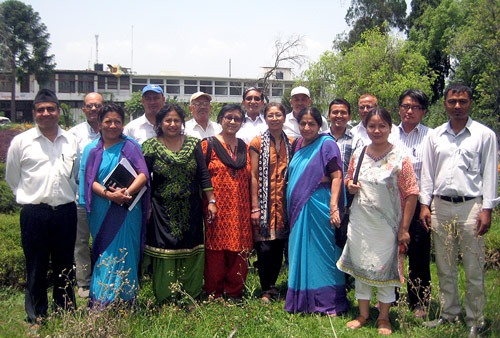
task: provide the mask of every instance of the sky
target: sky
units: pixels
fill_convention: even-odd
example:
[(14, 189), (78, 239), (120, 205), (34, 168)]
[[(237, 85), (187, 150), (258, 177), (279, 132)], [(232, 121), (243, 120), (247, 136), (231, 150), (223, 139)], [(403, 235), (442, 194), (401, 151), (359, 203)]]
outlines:
[[(81, 1), (69, 0), (23, 0), (38, 12), (50, 35), (51, 48), (49, 53), (54, 54), (58, 69), (91, 69), (96, 59), (96, 35), (98, 35), (98, 63), (131, 67), (136, 74), (159, 74), (163, 72), (186, 75), (224, 77), (229, 75), (229, 59), (231, 59), (231, 77), (254, 78), (263, 74), (262, 67), (274, 64), (274, 42), (278, 39), (285, 40), (292, 36), (303, 36), (303, 47), (297, 52), (307, 56), (309, 62), (317, 61), (320, 55), (332, 47), (332, 42), (339, 33), (349, 30), (344, 18), (351, 0), (318, 0), (300, 1), (296, 0), (238, 1), (207, 0), (179, 1), (136, 1), (124, 0), (120, 1), (94, 0)], [(307, 67), (307, 63), (300, 68), (293, 66), (296, 76)]]

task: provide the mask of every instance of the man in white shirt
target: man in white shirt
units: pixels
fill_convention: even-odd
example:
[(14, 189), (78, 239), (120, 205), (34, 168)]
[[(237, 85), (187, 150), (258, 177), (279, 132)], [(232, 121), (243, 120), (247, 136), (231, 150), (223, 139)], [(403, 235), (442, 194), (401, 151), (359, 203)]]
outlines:
[[(419, 186), (420, 184), (422, 164), (427, 138), (431, 129), (419, 123), (426, 115), (429, 102), (427, 95), (423, 91), (416, 89), (408, 89), (401, 94), (398, 101), (399, 107), (399, 114), (402, 121), (399, 126), (393, 128), (391, 135), (393, 144), (409, 157), (412, 163)], [(410, 240), (407, 253), (409, 261), (409, 275), (407, 281), (407, 288), (410, 308), (414, 311), (414, 315), (418, 318), (424, 318), (427, 314), (427, 310), (429, 303), (431, 275), (430, 274), (430, 232), (425, 229), (419, 219), (420, 213), (420, 206), (418, 202), (409, 228)]]
[[(292, 112), (288, 113), (284, 124), (283, 129), (287, 136), (295, 139), (296, 138), (300, 137), (299, 123), (298, 122), (297, 117), (301, 110), (310, 106), (312, 102), (309, 90), (305, 87), (299, 86), (292, 89), (290, 103), (292, 107)], [(319, 132), (322, 133), (328, 133), (328, 125), (326, 119), (322, 115), (322, 120), (323, 122)]]
[(10, 145), (7, 156), (5, 179), (16, 196), (16, 202), (23, 205), (20, 216), (21, 238), (25, 258), (27, 275), (25, 299), (26, 320), (33, 324), (47, 316), (48, 305), (47, 292), (47, 274), (50, 260), (53, 273), (53, 293), (54, 309), (71, 309), (76, 305), (73, 289), (73, 258), (76, 233), (77, 215), (75, 200), (77, 186), (75, 179), (79, 168), (78, 146), (76, 137), (58, 127), (60, 109), (58, 100), (54, 92), (48, 89), (40, 89), (34, 100), (33, 114), (36, 126), (14, 137)]
[(268, 128), (267, 124), (262, 113), (263, 107), (265, 103), (265, 99), (264, 95), (260, 89), (253, 87), (251, 87), (244, 90), (242, 104), (246, 114), (244, 123), (236, 135), (239, 138), (243, 139), (248, 144), (257, 136), (262, 135)]
[(462, 252), (462, 260), (466, 278), (465, 297), (466, 322), (469, 329), (469, 337), (477, 337), (484, 326), (483, 312), (486, 299), (484, 277), (485, 252), (483, 235), (487, 233), (491, 225), (491, 216), (492, 210), (498, 202), (497, 196), (498, 178), (497, 141), (494, 131), (469, 118), (472, 101), (472, 90), (464, 84), (452, 84), (444, 92), (444, 106), (450, 120), (430, 133), (424, 155), (421, 179), (421, 190), (420, 197), (421, 209), (420, 218), (427, 229), (432, 227), (440, 292), (440, 298), (443, 302), (441, 317), (434, 321), (424, 323), (425, 326), (434, 327), (450, 321), (457, 321), (461, 311), (461, 307), (457, 276), (458, 250)]
[(378, 106), (378, 100), (374, 95), (368, 94), (363, 94), (360, 98), (358, 102), (358, 110), (361, 122), (350, 130), (354, 136), (353, 143), (353, 148), (356, 149), (356, 148), (371, 144), (371, 141), (367, 133), (366, 128), (364, 125), (364, 120), (370, 110)]
[(194, 118), (186, 122), (184, 132), (187, 135), (202, 139), (219, 134), (221, 130), (221, 126), (217, 123), (210, 120), (211, 104), (212, 97), (208, 94), (203, 92), (197, 92), (191, 95), (189, 108)]
[[(89, 245), (90, 233), (87, 218), (87, 213), (84, 206), (78, 205), (77, 208), (78, 221), (77, 226), (77, 233), (75, 245), (75, 252), (76, 278), (78, 286), (78, 295), (82, 298), (88, 298), (91, 279), (91, 261)], [(82, 110), (86, 117), (86, 121), (79, 124), (70, 129), (69, 132), (75, 136), (78, 142), (79, 153), (80, 159), (86, 145), (99, 138), (98, 114), (102, 110), (103, 104), (103, 97), (98, 93), (92, 92), (85, 95), (84, 104)]]
[(143, 115), (129, 122), (125, 127), (123, 132), (125, 135), (135, 139), (140, 144), (149, 139), (156, 136), (156, 133), (154, 129), (156, 116), (165, 103), (165, 99), (163, 89), (159, 85), (151, 84), (144, 87), (142, 91), (142, 102), (145, 112)]

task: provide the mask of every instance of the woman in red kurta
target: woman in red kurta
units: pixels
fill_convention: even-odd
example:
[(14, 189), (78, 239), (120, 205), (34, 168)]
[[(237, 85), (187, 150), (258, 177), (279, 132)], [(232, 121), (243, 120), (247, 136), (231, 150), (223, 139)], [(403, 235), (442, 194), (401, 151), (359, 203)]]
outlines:
[(250, 160), (247, 146), (244, 141), (235, 137), (244, 120), (244, 113), (239, 105), (226, 105), (221, 110), (217, 118), (222, 127), (222, 133), (202, 141), (202, 148), (208, 162), (208, 168), (211, 178), (218, 210), (217, 218), (213, 219), (206, 218), (205, 290), (208, 294), (219, 298), (224, 293), (231, 297), (240, 297), (244, 287), (248, 268), (247, 263), (248, 254), (252, 247), (252, 230), (250, 222)]

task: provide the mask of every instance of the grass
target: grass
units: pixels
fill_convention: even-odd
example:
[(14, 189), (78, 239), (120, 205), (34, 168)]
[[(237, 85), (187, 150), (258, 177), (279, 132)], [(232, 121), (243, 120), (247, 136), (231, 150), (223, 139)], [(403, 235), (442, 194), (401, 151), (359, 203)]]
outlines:
[[(72, 313), (65, 313), (54, 315), (37, 331), (31, 331), (24, 321), (24, 294), (22, 290), (11, 287), (0, 288), (0, 337), (188, 337), (362, 337), (378, 337), (375, 323), (377, 310), (371, 309), (371, 322), (365, 327), (355, 331), (348, 330), (344, 325), (358, 315), (357, 304), (352, 290), (348, 295), (352, 308), (342, 317), (332, 318), (315, 314), (290, 314), (283, 310), (284, 298), (269, 304), (262, 304), (259, 299), (260, 291), (256, 270), (250, 269), (245, 293), (242, 300), (238, 302), (208, 299), (204, 298), (195, 304), (187, 297), (183, 297), (178, 304), (159, 305), (155, 303), (149, 278), (144, 280), (138, 299), (138, 306), (133, 310), (127, 307), (118, 306), (101, 312), (89, 312), (84, 301), (78, 298), (78, 309)], [(451, 338), (466, 336), (467, 330), (463, 323), (449, 325), (436, 329), (428, 329), (420, 326), (421, 321), (414, 318), (406, 306), (403, 291), (400, 306), (391, 308), (390, 313), (395, 337), (444, 337)], [(485, 312), (488, 327), (484, 337), (500, 337), (500, 270), (491, 268), (486, 273), (487, 302)], [(433, 299), (430, 310), (430, 320), (439, 314), (439, 304), (437, 296), (437, 281), (435, 264), (431, 263)], [(500, 235), (500, 217), (496, 211), (494, 224), (488, 237), (494, 237)], [(283, 297), (286, 292), (286, 269), (283, 270), (277, 283)], [(459, 283), (463, 300), (464, 288), (464, 272), (460, 265), (459, 276)], [(0, 215), (0, 223), (7, 219), (12, 222), (11, 216)], [(498, 238), (488, 238), (491, 243), (498, 243)]]

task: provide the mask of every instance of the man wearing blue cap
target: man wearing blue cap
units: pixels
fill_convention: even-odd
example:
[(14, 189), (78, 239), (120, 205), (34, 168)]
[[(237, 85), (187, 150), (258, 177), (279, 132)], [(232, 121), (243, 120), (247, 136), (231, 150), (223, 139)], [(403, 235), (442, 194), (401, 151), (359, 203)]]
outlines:
[(150, 84), (143, 88), (142, 93), (142, 102), (145, 112), (143, 115), (127, 124), (124, 129), (124, 134), (136, 140), (140, 144), (156, 135), (154, 128), (156, 115), (165, 104), (165, 99), (163, 90), (160, 85)]

